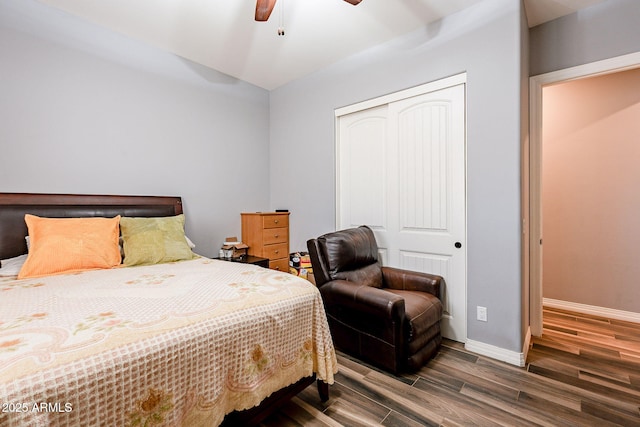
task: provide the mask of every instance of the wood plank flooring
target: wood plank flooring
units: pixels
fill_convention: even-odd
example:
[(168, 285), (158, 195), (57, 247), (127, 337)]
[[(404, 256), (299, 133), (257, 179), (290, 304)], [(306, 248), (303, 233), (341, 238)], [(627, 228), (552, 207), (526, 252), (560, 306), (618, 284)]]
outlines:
[(570, 312), (545, 308), (543, 337), (534, 338), (525, 368), (520, 368), (466, 351), (462, 344), (446, 340), (439, 354), (417, 373), (397, 377), (378, 370), (342, 354), (338, 356), (339, 368), (329, 401), (323, 405), (319, 400), (315, 385), (310, 386), (263, 422), (262, 426), (350, 426), (616, 426), (640, 426), (640, 325)]

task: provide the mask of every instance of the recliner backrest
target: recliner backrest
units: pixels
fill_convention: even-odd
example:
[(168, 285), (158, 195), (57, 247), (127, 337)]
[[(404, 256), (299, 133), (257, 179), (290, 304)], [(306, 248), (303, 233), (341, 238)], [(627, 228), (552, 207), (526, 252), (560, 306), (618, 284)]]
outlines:
[(314, 274), (320, 286), (327, 280), (341, 279), (360, 283), (369, 286), (382, 287), (382, 278), (381, 267), (378, 261), (378, 249), (374, 234), (368, 226), (361, 226), (357, 228), (348, 229), (326, 234), (312, 241), (307, 242), (313, 261), (316, 250), (321, 270), (316, 273), (318, 267), (314, 266)]

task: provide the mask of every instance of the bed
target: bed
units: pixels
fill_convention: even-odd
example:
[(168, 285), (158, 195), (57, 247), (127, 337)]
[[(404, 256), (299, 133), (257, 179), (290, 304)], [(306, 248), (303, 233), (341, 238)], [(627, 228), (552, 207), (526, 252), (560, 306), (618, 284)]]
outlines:
[[(0, 193), (0, 260), (12, 260), (0, 267), (0, 426), (120, 426), (131, 425), (204, 426), (256, 424), (282, 401), (317, 380), (320, 400), (326, 400), (338, 366), (321, 298), (315, 286), (296, 276), (256, 266), (210, 259), (193, 254), (191, 258), (128, 266), (78, 268), (42, 274), (38, 269), (49, 261), (34, 264), (44, 246), (42, 227), (52, 224), (51, 218), (94, 218), (84, 222), (121, 216), (129, 219), (150, 218), (146, 223), (184, 218), (180, 197), (19, 194)], [(117, 248), (126, 261), (134, 259), (134, 240), (121, 218)], [(33, 277), (15, 277), (16, 262), (21, 273), (35, 271)], [(89, 242), (93, 231), (81, 231)], [(74, 258), (55, 253), (50, 257)]]

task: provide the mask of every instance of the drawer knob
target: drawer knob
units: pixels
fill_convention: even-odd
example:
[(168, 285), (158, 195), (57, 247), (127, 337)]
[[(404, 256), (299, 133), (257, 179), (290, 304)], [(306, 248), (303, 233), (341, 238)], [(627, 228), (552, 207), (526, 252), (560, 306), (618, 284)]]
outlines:
[(277, 219), (273, 221), (275, 222), (273, 223), (278, 224), (279, 222), (279, 220)]
[(279, 252), (279, 250), (275, 250), (275, 253), (278, 254)]
[(273, 237), (277, 238), (280, 236), (277, 234)]

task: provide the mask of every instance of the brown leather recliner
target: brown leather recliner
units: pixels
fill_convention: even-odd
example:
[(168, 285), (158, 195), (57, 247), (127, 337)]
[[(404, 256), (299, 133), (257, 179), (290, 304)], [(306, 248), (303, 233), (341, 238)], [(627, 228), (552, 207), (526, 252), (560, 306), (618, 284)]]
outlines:
[(315, 279), (323, 299), (334, 344), (341, 351), (396, 374), (404, 370), (417, 370), (436, 354), (441, 344), (440, 322), (443, 310), (440, 298), (440, 289), (445, 280), (440, 276), (381, 266), (378, 260), (378, 247), (372, 230), (366, 226), (329, 233), (307, 242)]

